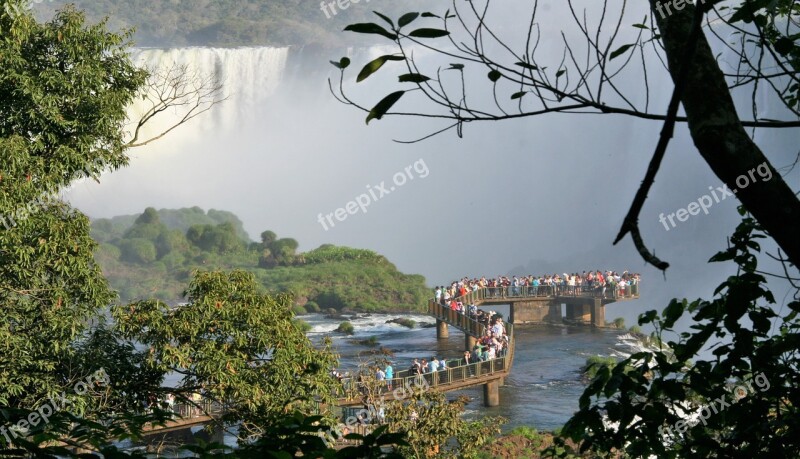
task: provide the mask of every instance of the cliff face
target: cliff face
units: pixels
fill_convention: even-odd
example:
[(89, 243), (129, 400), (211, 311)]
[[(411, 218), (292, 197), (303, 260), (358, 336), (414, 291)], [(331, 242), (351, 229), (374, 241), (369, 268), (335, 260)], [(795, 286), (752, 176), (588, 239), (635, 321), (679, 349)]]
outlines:
[[(108, 17), (110, 26), (115, 29), (135, 28), (135, 39), (137, 46), (155, 47), (208, 46), (230, 47), (239, 46), (285, 46), (318, 43), (333, 46), (347, 45), (351, 34), (340, 33), (344, 26), (351, 23), (379, 20), (371, 11), (378, 10), (393, 17), (421, 6), (418, 0), (399, 2), (375, 2), (352, 0), (329, 3), (304, 0), (126, 0), (50, 0), (52, 1), (31, 4), (40, 18), (49, 18), (58, 9), (72, 2), (94, 22)], [(424, 8), (431, 8), (431, 2), (426, 2)]]

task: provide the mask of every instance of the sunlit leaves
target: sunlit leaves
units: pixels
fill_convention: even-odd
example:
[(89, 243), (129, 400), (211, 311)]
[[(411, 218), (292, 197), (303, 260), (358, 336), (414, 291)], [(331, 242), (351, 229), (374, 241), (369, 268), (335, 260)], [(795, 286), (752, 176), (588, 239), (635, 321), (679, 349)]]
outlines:
[(402, 61), (406, 58), (402, 56), (392, 55), (383, 55), (373, 60), (365, 65), (357, 77), (356, 81), (359, 82), (363, 81), (379, 69), (388, 61)]
[(397, 91), (388, 95), (375, 105), (369, 113), (366, 119), (367, 125), (372, 119), (376, 119), (380, 120), (397, 101), (404, 95), (405, 91)]

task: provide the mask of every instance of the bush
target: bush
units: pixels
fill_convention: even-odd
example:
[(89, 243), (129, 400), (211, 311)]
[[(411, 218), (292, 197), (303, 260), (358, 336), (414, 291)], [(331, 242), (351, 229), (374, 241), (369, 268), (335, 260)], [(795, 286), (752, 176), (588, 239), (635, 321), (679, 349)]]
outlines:
[(406, 318), (398, 318), (387, 321), (387, 323), (395, 323), (402, 326), (412, 329), (416, 327), (416, 323), (414, 320)]
[(613, 368), (617, 364), (617, 360), (612, 357), (592, 356), (587, 359), (582, 371), (584, 377), (589, 380), (593, 379), (603, 367)]
[(379, 344), (377, 336), (371, 336), (365, 339), (357, 340), (357, 344), (367, 346), (374, 347), (378, 345)]
[(535, 448), (539, 448), (542, 444), (544, 440), (543, 434), (539, 433), (537, 429), (527, 426), (521, 426), (513, 429), (509, 432), (509, 435), (514, 435), (521, 436), (531, 442), (531, 446)]
[(315, 302), (313, 301), (308, 301), (304, 306), (304, 307), (308, 313), (319, 313), (321, 310), (320, 306)]
[(298, 305), (294, 305), (292, 308), (293, 313), (296, 315), (303, 315), (307, 313), (306, 309), (302, 306)]
[(349, 321), (345, 321), (340, 324), (336, 330), (338, 332), (343, 333), (348, 335), (352, 335), (354, 332), (354, 327)]
[(642, 333), (641, 329), (638, 325), (634, 325), (629, 328), (629, 332), (632, 334), (637, 335), (641, 335)]
[(301, 319), (294, 319), (293, 322), (303, 333), (307, 333), (307, 332), (311, 331), (312, 327), (311, 325)]
[(625, 322), (624, 318), (620, 317), (619, 317), (615, 319), (614, 319), (613, 323), (615, 327), (621, 329), (625, 329)]

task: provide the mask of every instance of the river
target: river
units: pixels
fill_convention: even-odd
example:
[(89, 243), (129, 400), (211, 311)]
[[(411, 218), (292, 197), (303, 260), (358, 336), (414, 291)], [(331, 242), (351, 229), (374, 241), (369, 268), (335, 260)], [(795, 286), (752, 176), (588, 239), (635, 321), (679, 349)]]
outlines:
[[(640, 343), (629, 339), (623, 330), (599, 329), (582, 326), (568, 326), (520, 325), (515, 327), (515, 356), (511, 374), (500, 389), (500, 406), (489, 408), (484, 406), (481, 386), (450, 393), (467, 395), (471, 400), (467, 406), (467, 417), (490, 415), (505, 416), (509, 421), (504, 431), (520, 425), (532, 426), (540, 430), (552, 430), (562, 426), (578, 408), (578, 400), (584, 389), (579, 372), (588, 357), (593, 355), (623, 357), (641, 349)], [(413, 319), (419, 324), (435, 324), (435, 318), (423, 315), (378, 314), (362, 315), (351, 321), (355, 330), (354, 336), (346, 336), (334, 331), (342, 320), (329, 319), (319, 313), (299, 317), (313, 326), (308, 336), (317, 343), (325, 336), (331, 337), (336, 351), (340, 354), (341, 362), (340, 371), (355, 370), (359, 361), (368, 360), (368, 356), (359, 355), (372, 348), (353, 342), (374, 336), (380, 345), (394, 352), (393, 365), (396, 370), (407, 370), (414, 358), (458, 358), (463, 354), (464, 334), (451, 327), (449, 339), (437, 340), (435, 327), (418, 327), (411, 329), (395, 324), (386, 324), (387, 320), (402, 317)], [(492, 307), (502, 313), (504, 307)]]

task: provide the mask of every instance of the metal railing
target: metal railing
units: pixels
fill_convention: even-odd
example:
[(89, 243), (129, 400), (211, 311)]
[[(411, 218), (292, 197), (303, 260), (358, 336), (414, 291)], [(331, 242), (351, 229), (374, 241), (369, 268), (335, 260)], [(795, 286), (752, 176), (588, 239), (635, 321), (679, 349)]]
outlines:
[[(432, 372), (417, 374), (412, 374), (410, 370), (405, 370), (398, 372), (396, 377), (383, 380), (378, 386), (378, 395), (386, 396), (399, 389), (406, 390), (416, 388), (437, 388), (443, 386), (457, 385), (472, 380), (479, 380), (484, 377), (507, 372), (510, 368), (513, 356), (510, 342), (509, 347), (503, 356), (488, 360), (448, 367)], [(356, 400), (367, 394), (359, 390), (361, 384), (350, 379), (343, 380), (344, 390), (347, 395), (345, 399), (349, 401)], [(459, 362), (463, 362), (462, 358)]]
[(464, 305), (473, 304), (486, 299), (515, 298), (544, 298), (567, 297), (579, 297), (612, 299), (639, 298), (639, 284), (627, 285), (623, 288), (607, 285), (587, 285), (571, 286), (564, 284), (556, 285), (489, 287), (471, 291), (462, 296), (455, 298), (457, 301), (461, 301)]
[[(429, 314), (459, 329), (472, 336), (479, 337), (486, 336), (488, 325), (481, 322), (461, 311), (451, 309), (432, 300), (429, 300)], [(460, 298), (465, 298), (473, 293), (481, 294), (484, 291), (480, 290)], [(477, 301), (471, 298), (470, 303), (464, 303), (464, 300), (462, 299), (462, 303), (467, 304), (472, 304)]]

